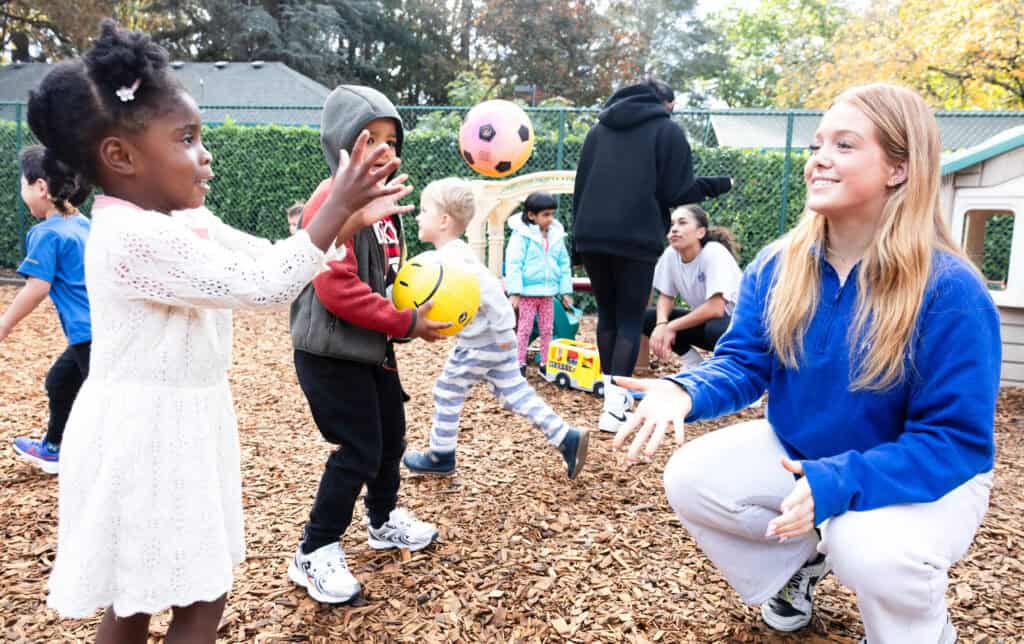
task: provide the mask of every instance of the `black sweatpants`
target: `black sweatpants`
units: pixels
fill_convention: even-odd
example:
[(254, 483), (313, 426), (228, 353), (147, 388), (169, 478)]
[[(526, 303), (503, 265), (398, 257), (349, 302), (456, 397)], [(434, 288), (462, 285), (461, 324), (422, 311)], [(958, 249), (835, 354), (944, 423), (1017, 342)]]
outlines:
[[(719, 339), (727, 330), (731, 320), (731, 316), (727, 315), (723, 317), (711, 319), (700, 325), (677, 331), (671, 348), (677, 355), (685, 354), (693, 345), (708, 351), (713, 351)], [(657, 321), (657, 312), (655, 308), (650, 308), (646, 311), (643, 328), (643, 335), (650, 338)], [(669, 315), (669, 322), (690, 313), (689, 309), (675, 307)]]
[(356, 502), (364, 484), (367, 488), (365, 503), (370, 521), (376, 528), (386, 522), (391, 511), (396, 507), (400, 482), (400, 461), (404, 452), (406, 428), (403, 391), (392, 353), (384, 366), (324, 357), (296, 349), (294, 360), (299, 383), (307, 399), (315, 422), (326, 441), (340, 446), (328, 458), (304, 534), (302, 549), (307, 554), (340, 538), (350, 525)]
[(636, 363), (644, 314), (650, 300), (656, 263), (600, 253), (579, 253), (589, 278), (598, 309), (597, 341), (603, 373), (607, 375), (631, 376)]
[(67, 421), (74, 402), (81, 387), (88, 375), (89, 368), (91, 340), (68, 346), (52, 365), (47, 374), (45, 384), (49, 402), (49, 418), (45, 441), (59, 446), (62, 442)]

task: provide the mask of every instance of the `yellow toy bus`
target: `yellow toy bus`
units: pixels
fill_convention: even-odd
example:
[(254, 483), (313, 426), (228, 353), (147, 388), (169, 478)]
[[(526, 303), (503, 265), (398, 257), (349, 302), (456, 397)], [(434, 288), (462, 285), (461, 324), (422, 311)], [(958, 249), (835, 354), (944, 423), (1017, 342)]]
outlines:
[(546, 369), (543, 378), (563, 388), (572, 388), (592, 393), (599, 397), (603, 397), (604, 393), (600, 361), (597, 347), (592, 343), (561, 338), (553, 340), (549, 346)]

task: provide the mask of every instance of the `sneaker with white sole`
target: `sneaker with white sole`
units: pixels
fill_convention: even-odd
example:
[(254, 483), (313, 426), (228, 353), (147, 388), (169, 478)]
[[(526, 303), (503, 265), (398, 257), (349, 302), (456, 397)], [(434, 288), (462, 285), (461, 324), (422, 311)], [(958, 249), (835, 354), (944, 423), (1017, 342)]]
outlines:
[(689, 350), (680, 356), (680, 371), (686, 371), (701, 365), (704, 359), (701, 354), (691, 347)]
[[(947, 620), (941, 633), (938, 644), (955, 644), (958, 640), (958, 633), (954, 626), (952, 625), (947, 615)], [(860, 644), (867, 644), (868, 640), (866, 636), (860, 640)]]
[(349, 602), (361, 593), (361, 585), (349, 570), (344, 552), (339, 543), (335, 542), (324, 546), (308, 554), (304, 554), (300, 545), (288, 567), (288, 577), (294, 583), (306, 589), (311, 598), (321, 603), (336, 604)]
[(374, 528), (372, 524), (368, 524), (368, 545), (375, 550), (383, 550), (396, 548), (407, 549), (414, 552), (424, 549), (436, 540), (439, 532), (434, 525), (417, 519), (411, 512), (403, 508), (396, 508), (390, 513), (388, 521), (379, 528)]
[(35, 465), (47, 474), (58, 474), (59, 466), (60, 446), (50, 443), (44, 439), (37, 440), (25, 437), (16, 437), (13, 443), (13, 449), (21, 459)]
[(604, 375), (604, 394), (603, 409), (598, 422), (599, 431), (615, 433), (628, 421), (632, 414), (633, 398), (629, 390), (613, 384), (611, 376)]
[(784, 587), (770, 599), (761, 605), (762, 618), (768, 626), (778, 631), (789, 632), (799, 630), (810, 623), (813, 610), (813, 598), (816, 584), (831, 570), (823, 553), (804, 564), (790, 579)]

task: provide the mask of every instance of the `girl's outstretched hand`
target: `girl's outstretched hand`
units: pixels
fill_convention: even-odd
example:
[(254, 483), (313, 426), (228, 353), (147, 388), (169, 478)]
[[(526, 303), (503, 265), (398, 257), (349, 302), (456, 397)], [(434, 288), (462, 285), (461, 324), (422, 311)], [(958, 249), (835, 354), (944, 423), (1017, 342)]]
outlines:
[(404, 183), (409, 175), (403, 174), (390, 181), (388, 185), (394, 184), (402, 187), (397, 193), (377, 197), (366, 206), (349, 217), (342, 226), (336, 238), (338, 247), (350, 239), (360, 230), (394, 214), (400, 214), (414, 210), (414, 205), (399, 205), (397, 202), (412, 192), (413, 187)]
[(780, 542), (810, 532), (814, 527), (814, 521), (815, 515), (813, 494), (804, 474), (804, 469), (801, 462), (792, 460), (784, 456), (781, 461), (782, 466), (788, 471), (801, 476), (790, 493), (782, 502), (780, 508), (781, 514), (770, 522), (765, 537), (778, 537)]
[(625, 449), (625, 444), (630, 434), (636, 431), (636, 435), (628, 447), (627, 458), (628, 463), (635, 463), (639, 460), (650, 461), (665, 437), (669, 424), (673, 425), (677, 446), (681, 446), (685, 439), (684, 434), (685, 418), (692, 406), (692, 400), (687, 392), (677, 384), (664, 379), (638, 379), (622, 377), (614, 377), (614, 383), (629, 390), (645, 392), (645, 396), (631, 417), (617, 433), (613, 441), (613, 448), (617, 450)]
[[(332, 180), (329, 194), (317, 215), (306, 229), (312, 242), (322, 250), (327, 248), (333, 239), (344, 241), (359, 228), (394, 214), (401, 214), (413, 210), (413, 206), (399, 206), (397, 200), (411, 193), (411, 187), (405, 185), (406, 176), (400, 176), (390, 182), (386, 179), (397, 170), (401, 162), (397, 157), (382, 163), (382, 159), (388, 152), (387, 146), (381, 145), (371, 150), (366, 149), (369, 133), (365, 130), (357, 137), (350, 156), (345, 150), (340, 151), (338, 169)], [(356, 213), (360, 213), (356, 221), (346, 226)], [(342, 240), (342, 231), (348, 235)]]
[(393, 196), (403, 189), (404, 177), (385, 183), (388, 177), (400, 167), (401, 161), (398, 157), (394, 157), (378, 168), (374, 167), (388, 151), (386, 144), (377, 146), (371, 150), (367, 149), (369, 131), (363, 130), (354, 143), (351, 156), (344, 150), (340, 151), (338, 168), (334, 178), (330, 199), (337, 198), (349, 213), (354, 213), (364, 208), (379, 197)]

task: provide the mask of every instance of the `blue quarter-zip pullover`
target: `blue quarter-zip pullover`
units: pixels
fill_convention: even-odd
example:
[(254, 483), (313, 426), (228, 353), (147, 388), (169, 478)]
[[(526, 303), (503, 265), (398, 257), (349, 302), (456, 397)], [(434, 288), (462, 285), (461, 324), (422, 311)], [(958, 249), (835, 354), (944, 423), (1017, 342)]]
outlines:
[(937, 251), (911, 344), (905, 379), (883, 391), (851, 391), (850, 332), (856, 311), (858, 266), (841, 285), (836, 271), (822, 258), (819, 305), (805, 334), (798, 370), (785, 367), (772, 350), (767, 327), (768, 296), (780, 259), (769, 247), (746, 269), (731, 326), (717, 346), (714, 357), (695, 370), (670, 378), (688, 390), (694, 402), (688, 421), (712, 418), (741, 409), (768, 390), (767, 418), (790, 457), (801, 461), (813, 494), (816, 524), (844, 512), (869, 510), (890, 505), (935, 501), (977, 474), (992, 470), (994, 457), (994, 416), (1000, 376), (1001, 347), (999, 317), (991, 297), (975, 272), (963, 259)]

